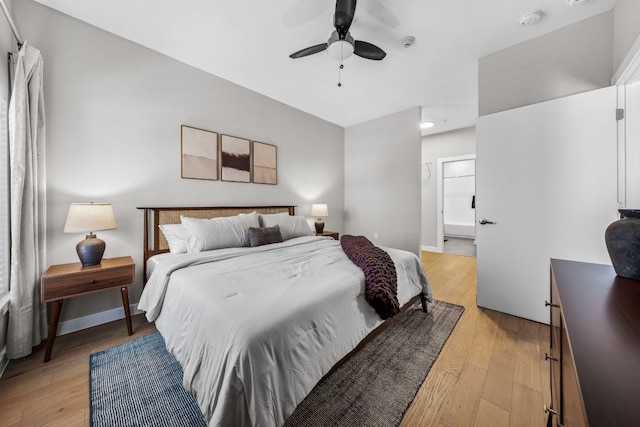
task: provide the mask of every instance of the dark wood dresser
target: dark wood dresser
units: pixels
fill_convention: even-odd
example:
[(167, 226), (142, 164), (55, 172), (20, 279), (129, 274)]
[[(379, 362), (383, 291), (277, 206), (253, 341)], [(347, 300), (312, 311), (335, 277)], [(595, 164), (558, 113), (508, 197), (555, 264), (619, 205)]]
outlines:
[(551, 324), (550, 373), (551, 384), (550, 425), (602, 427), (640, 425), (640, 282), (617, 277), (612, 266), (551, 259), (551, 291), (550, 314)]

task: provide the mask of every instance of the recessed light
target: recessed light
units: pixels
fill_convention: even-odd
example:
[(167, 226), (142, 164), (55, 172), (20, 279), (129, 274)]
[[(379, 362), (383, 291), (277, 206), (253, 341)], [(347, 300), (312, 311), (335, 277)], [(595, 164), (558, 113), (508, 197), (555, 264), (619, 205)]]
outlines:
[(428, 129), (433, 127), (436, 124), (433, 122), (428, 121), (424, 122), (421, 122), (420, 124), (420, 128), (424, 130), (424, 129)]
[(569, 6), (573, 6), (582, 4), (586, 2), (586, 0), (567, 0), (567, 2)]

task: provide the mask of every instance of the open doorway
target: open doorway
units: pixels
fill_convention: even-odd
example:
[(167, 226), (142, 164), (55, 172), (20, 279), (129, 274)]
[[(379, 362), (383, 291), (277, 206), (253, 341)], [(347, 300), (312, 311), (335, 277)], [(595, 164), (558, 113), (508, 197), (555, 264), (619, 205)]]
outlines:
[(475, 155), (470, 155), (450, 158), (443, 158), (438, 160), (438, 201), (439, 207), (438, 232), (439, 238), (438, 245), (442, 247), (442, 252), (468, 256), (476, 256), (475, 234)]

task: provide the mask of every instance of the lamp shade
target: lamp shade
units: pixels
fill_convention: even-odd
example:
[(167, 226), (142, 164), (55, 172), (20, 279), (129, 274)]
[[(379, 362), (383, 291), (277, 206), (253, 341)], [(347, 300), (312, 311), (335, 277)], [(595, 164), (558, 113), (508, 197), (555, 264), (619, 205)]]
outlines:
[(64, 229), (64, 233), (80, 233), (104, 230), (116, 229), (116, 223), (112, 205), (109, 203), (72, 203), (69, 208)]
[(311, 211), (311, 216), (316, 217), (326, 217), (329, 215), (328, 210), (327, 204), (312, 204)]
[(85, 239), (78, 243), (75, 247), (83, 267), (88, 267), (100, 264), (105, 250), (105, 242), (97, 238), (93, 231), (116, 229), (116, 223), (112, 205), (108, 203), (72, 203), (69, 208), (64, 229), (64, 233), (78, 233), (89, 232)]

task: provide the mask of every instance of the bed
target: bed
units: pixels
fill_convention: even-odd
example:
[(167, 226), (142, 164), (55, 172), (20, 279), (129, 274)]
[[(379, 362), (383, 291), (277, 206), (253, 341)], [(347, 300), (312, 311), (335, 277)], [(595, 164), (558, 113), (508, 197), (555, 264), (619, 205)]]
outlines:
[[(319, 381), (385, 323), (364, 298), (364, 273), (346, 257), (339, 242), (331, 238), (312, 235), (296, 236), (277, 243), (253, 247), (230, 247), (191, 253), (170, 253), (168, 242), (158, 226), (180, 223), (180, 217), (213, 218), (250, 214), (255, 211), (263, 218), (280, 218), (277, 214), (294, 217), (294, 206), (271, 206), (265, 207), (217, 208), (144, 208), (145, 220), (145, 274), (148, 278), (138, 308), (146, 312), (147, 319), (154, 322), (165, 341), (168, 351), (176, 357), (184, 371), (183, 385), (196, 399), (209, 425), (260, 426), (280, 426)], [(398, 299), (404, 310), (422, 299), (424, 310), (433, 297), (419, 259), (414, 254), (384, 247), (392, 259), (398, 275)]]

